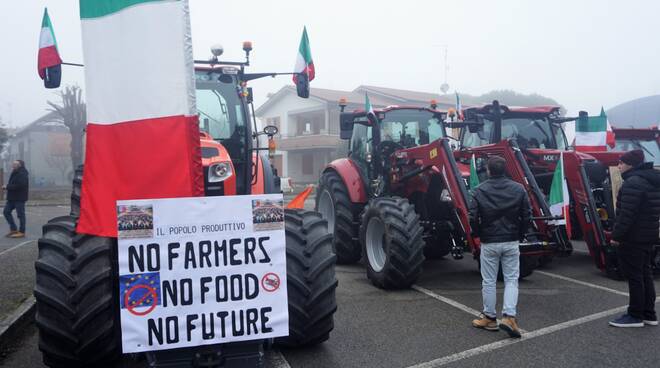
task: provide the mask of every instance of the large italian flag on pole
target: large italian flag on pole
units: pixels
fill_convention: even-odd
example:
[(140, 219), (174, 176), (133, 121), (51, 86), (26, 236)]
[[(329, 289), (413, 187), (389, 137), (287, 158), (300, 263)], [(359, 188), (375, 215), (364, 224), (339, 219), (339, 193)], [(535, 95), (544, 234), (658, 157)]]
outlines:
[(187, 0), (80, 0), (87, 106), (87, 129), (86, 154), (78, 232), (103, 236), (117, 236), (116, 200), (195, 196), (203, 194), (203, 182), (195, 101), (191, 34)]
[[(294, 72), (297, 73), (304, 73), (308, 75), (309, 82), (315, 78), (315, 69), (314, 64), (312, 58), (310, 45), (309, 40), (306, 29), (306, 27), (304, 27), (296, 59), (295, 69)], [(294, 73), (293, 82), (297, 84), (297, 77)]]
[(615, 144), (615, 137), (611, 126), (603, 108), (601, 108), (601, 112), (599, 116), (589, 117), (576, 120), (576, 135), (575, 140), (576, 150), (581, 151), (607, 151), (607, 147), (608, 145), (613, 148)]
[(570, 239), (570, 211), (569, 213), (570, 199), (567, 184), (564, 173), (564, 168), (563, 153), (561, 153), (560, 158), (553, 175), (549, 198), (550, 211), (552, 216), (562, 217), (562, 219), (556, 220), (555, 219), (554, 224), (561, 225), (566, 225), (566, 230)]

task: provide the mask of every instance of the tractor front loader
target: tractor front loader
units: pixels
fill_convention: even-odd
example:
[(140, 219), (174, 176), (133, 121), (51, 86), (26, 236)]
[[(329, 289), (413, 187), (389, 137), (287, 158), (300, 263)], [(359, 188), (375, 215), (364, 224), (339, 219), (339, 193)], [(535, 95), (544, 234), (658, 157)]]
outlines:
[[(43, 236), (38, 241), (39, 255), (35, 264), (36, 272), (36, 324), (39, 331), (39, 345), (45, 364), (51, 367), (108, 367), (120, 359), (122, 351), (119, 310), (117, 239), (76, 233), (76, 225), (80, 212), (80, 193), (84, 175), (81, 167), (74, 178), (70, 215), (52, 219), (43, 228)], [(270, 126), (258, 133), (252, 110), (251, 88), (247, 88), (247, 81), (279, 73), (245, 73), (252, 45), (245, 42), (246, 62), (225, 62), (216, 60), (223, 50), (214, 49), (212, 61), (196, 61), (195, 75), (205, 196), (215, 196), (280, 193), (268, 157), (256, 139), (260, 135), (274, 136), (278, 128)], [(289, 327), (290, 335), (275, 339), (274, 343), (287, 347), (311, 346), (326, 341), (333, 327), (333, 316), (336, 309), (335, 292), (337, 284), (334, 267), (336, 257), (333, 251), (331, 236), (327, 230), (327, 222), (318, 213), (301, 209), (285, 209), (285, 225)], [(146, 353), (149, 367), (262, 367), (264, 351), (273, 341), (256, 340), (244, 342), (221, 344)], [(307, 97), (309, 85), (305, 74), (300, 74), (298, 87), (299, 97)]]
[[(562, 155), (564, 163), (564, 173), (569, 191), (571, 217), (568, 221), (572, 239), (584, 239), (597, 267), (613, 278), (620, 278), (620, 272), (617, 266), (616, 248), (610, 244), (610, 236), (614, 222), (614, 209), (610, 168), (616, 165), (622, 152), (581, 153), (569, 150), (561, 123), (578, 119), (561, 117), (559, 107), (547, 106), (520, 108), (510, 108), (495, 101), (489, 105), (465, 110), (466, 121), (455, 125), (461, 127), (460, 139), (462, 148), (456, 155), (466, 173), (472, 153), (477, 157), (477, 165), (483, 173), (484, 159), (491, 155), (500, 155), (507, 159), (508, 171), (512, 179), (522, 184), (530, 194), (537, 231), (558, 245), (557, 250), (559, 255), (569, 255), (571, 250), (570, 240), (563, 225), (555, 226), (548, 223), (553, 221), (549, 212), (548, 199), (553, 173)], [(543, 257), (542, 263), (550, 259)]]
[[(409, 288), (421, 274), (423, 259), (444, 256), (450, 253), (457, 259), (462, 258), (464, 249), (469, 248), (475, 258), (479, 258), (480, 242), (471, 232), (468, 216), (468, 190), (445, 133), (446, 113), (427, 108), (395, 106), (376, 111), (374, 116), (368, 116), (364, 111), (344, 112), (340, 115), (340, 138), (349, 140), (349, 156), (331, 162), (321, 175), (316, 201), (316, 209), (327, 219), (334, 236), (334, 245), (339, 261), (345, 263), (358, 262), (363, 256), (367, 264), (367, 276), (378, 288)], [(543, 241), (533, 240), (521, 244), (521, 278), (530, 275), (536, 265), (538, 256), (551, 253)]]

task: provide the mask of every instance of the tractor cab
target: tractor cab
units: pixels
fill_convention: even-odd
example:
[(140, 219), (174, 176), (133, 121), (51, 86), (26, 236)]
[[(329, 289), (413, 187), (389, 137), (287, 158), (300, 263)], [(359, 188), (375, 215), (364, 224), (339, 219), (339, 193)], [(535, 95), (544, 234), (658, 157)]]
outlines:
[[(241, 194), (254, 194), (278, 192), (277, 179), (268, 157), (264, 151), (274, 150), (274, 143), (265, 148), (259, 146), (259, 136), (267, 135), (271, 144), (273, 136), (279, 131), (276, 126), (267, 126), (260, 133), (257, 128), (255, 117), (251, 115), (253, 99), (252, 90), (246, 84), (251, 80), (285, 74), (289, 75), (295, 73), (246, 73), (245, 68), (250, 65), (249, 56), (253, 46), (250, 42), (244, 42), (245, 61), (222, 61), (217, 58), (223, 54), (222, 46), (215, 46), (211, 49), (213, 56), (207, 61), (195, 60), (195, 94), (199, 125), (202, 162), (204, 169), (204, 181), (205, 195), (210, 196)], [(297, 80), (298, 97), (309, 97), (309, 82), (305, 74), (299, 74)]]
[(388, 178), (387, 173), (391, 167), (392, 156), (396, 151), (428, 144), (439, 139), (446, 137), (444, 123), (446, 113), (429, 108), (392, 106), (375, 111), (375, 117), (369, 117), (365, 111), (342, 112), (340, 118), (341, 132), (341, 139), (349, 139), (349, 156), (359, 168), (364, 178), (370, 181), (370, 187), (378, 193), (383, 191)]
[(623, 128), (612, 128), (616, 138), (615, 146), (610, 151), (620, 151), (625, 152), (636, 149), (640, 149), (644, 152), (646, 161), (653, 162), (656, 168), (660, 167), (660, 130), (656, 127), (645, 129)]

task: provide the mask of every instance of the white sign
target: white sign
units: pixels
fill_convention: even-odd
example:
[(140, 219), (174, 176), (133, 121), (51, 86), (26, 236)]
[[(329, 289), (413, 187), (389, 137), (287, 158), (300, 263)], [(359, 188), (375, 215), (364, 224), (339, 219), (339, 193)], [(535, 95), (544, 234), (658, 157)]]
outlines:
[(286, 282), (286, 259), (283, 202), (282, 194), (186, 198), (117, 201), (120, 308), (123, 352), (129, 353), (286, 336), (288, 332), (288, 312)]

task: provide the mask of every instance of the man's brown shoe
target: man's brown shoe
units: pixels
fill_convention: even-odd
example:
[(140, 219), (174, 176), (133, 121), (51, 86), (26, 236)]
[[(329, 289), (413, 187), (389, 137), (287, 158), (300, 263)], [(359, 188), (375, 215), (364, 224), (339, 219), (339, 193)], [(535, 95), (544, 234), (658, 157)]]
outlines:
[(15, 231), (13, 230), (11, 231), (4, 236), (8, 238), (10, 237), (14, 234), (18, 232), (19, 231)]
[(509, 334), (510, 337), (515, 338), (521, 338), (521, 333), (516, 321), (517, 320), (513, 317), (505, 316), (501, 321), (499, 325), (500, 328)]
[(479, 318), (472, 321), (472, 325), (477, 328), (484, 329), (490, 331), (497, 331), (499, 330), (496, 319), (491, 319), (486, 316), (487, 315), (481, 314)]
[(19, 231), (16, 232), (8, 236), (11, 238), (24, 238), (25, 236), (25, 234)]

